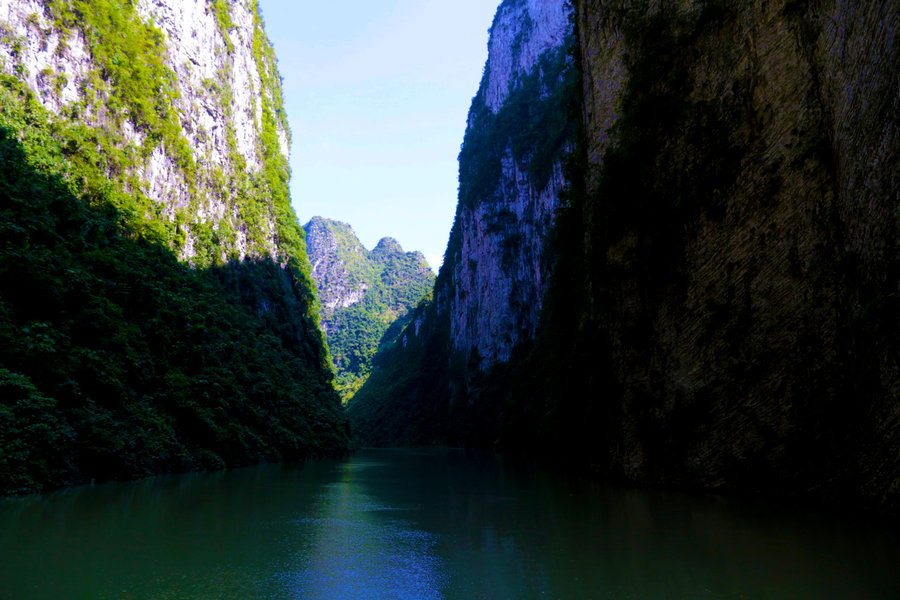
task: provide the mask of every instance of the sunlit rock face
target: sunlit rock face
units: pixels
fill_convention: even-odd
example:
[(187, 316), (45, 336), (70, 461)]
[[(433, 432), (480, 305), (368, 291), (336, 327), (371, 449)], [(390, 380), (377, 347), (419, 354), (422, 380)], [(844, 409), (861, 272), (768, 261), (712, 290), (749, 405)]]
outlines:
[(565, 186), (563, 162), (574, 146), (577, 117), (571, 104), (580, 94), (570, 54), (575, 39), (566, 0), (506, 0), (500, 4), (491, 27), (485, 71), (470, 109), (460, 154), (459, 199), (454, 223), (434, 291), (412, 312), (411, 321), (395, 342), (383, 346), (370, 379), (348, 405), (359, 438), (366, 444), (491, 443), (496, 439), (492, 413), (497, 395), (485, 393), (485, 380), (501, 381), (494, 376), (539, 335), (548, 286), (556, 262), (550, 242)]
[(351, 226), (347, 224), (315, 217), (304, 226), (307, 239), (307, 246), (312, 267), (312, 274), (317, 286), (319, 299), (322, 305), (323, 328), (327, 334), (328, 322), (336, 309), (348, 307), (360, 301), (371, 284), (366, 281), (366, 268), (358, 268), (366, 263), (368, 252), (358, 239)]
[(410, 292), (429, 285), (435, 278), (421, 251), (406, 252), (394, 238), (383, 237), (372, 251), (366, 250), (350, 224), (315, 216), (304, 227), (307, 249), (312, 268), (312, 276), (316, 284), (322, 309), (321, 315), (323, 328), (327, 334), (336, 311), (353, 306), (363, 300), (367, 291), (372, 290), (378, 295), (378, 302), (395, 317), (406, 311), (417, 303), (424, 291)]
[(480, 91), (484, 96), (485, 103), (494, 113), (498, 112), (521, 76), (530, 73), (537, 65), (539, 59), (547, 53), (562, 46), (570, 32), (570, 12), (565, 2), (536, 0), (525, 0), (516, 2), (504, 2), (500, 7), (492, 25), (488, 46), (489, 54), (486, 71)]
[(435, 276), (421, 252), (406, 252), (394, 238), (383, 237), (371, 252), (364, 247), (349, 224), (316, 216), (304, 226), (312, 274), (321, 304), (321, 326), (327, 338), (336, 373), (335, 386), (345, 400), (351, 398), (368, 377), (372, 367), (372, 360), (379, 346), (385, 343), (387, 338), (394, 338), (411, 319), (408, 314), (432, 288)]
[(189, 148), (197, 169), (184, 169), (174, 149), (163, 144), (148, 144), (147, 132), (128, 118), (112, 118), (109, 100), (117, 94), (91, 50), (84, 31), (78, 27), (61, 27), (50, 3), (39, 0), (0, 0), (0, 71), (21, 78), (35, 93), (40, 103), (62, 119), (72, 119), (93, 127), (116, 131), (121, 142), (142, 149), (141, 156), (131, 167), (142, 193), (158, 205), (154, 213), (184, 229), (174, 248), (184, 260), (209, 262), (197, 256), (206, 247), (200, 231), (211, 229), (220, 238), (215, 251), (220, 259), (280, 254), (275, 211), (271, 206), (249, 219), (243, 200), (246, 186), (236, 182), (242, 173), (261, 177), (267, 154), (261, 141), (266, 103), (274, 123), (277, 152), (288, 156), (290, 136), (280, 102), (280, 81), (255, 1), (224, 0), (216, 5), (208, 0), (138, 0), (134, 5), (143, 22), (154, 25), (165, 38), (164, 64), (174, 72), (175, 109), (178, 132)]
[[(488, 58), (483, 79), (470, 111), (460, 168), (461, 194), (444, 273), (436, 289), (439, 310), (448, 310), (452, 348), (480, 369), (508, 360), (515, 345), (535, 337), (552, 262), (547, 252), (547, 241), (559, 204), (559, 195), (564, 185), (561, 162), (566, 149), (566, 140), (554, 139), (555, 148), (519, 147), (504, 129), (504, 119), (519, 107), (536, 105), (563, 84), (565, 43), (570, 39), (569, 13), (563, 1), (528, 1), (504, 2), (498, 10), (491, 31)], [(531, 124), (527, 110), (516, 116), (514, 128), (545, 127), (544, 123)], [(488, 178), (480, 175), (487, 161), (494, 161), (493, 172)], [(539, 160), (545, 162), (539, 175), (531, 166)], [(467, 150), (484, 145), (490, 147), (489, 151)], [(526, 92), (529, 78), (538, 82)], [(549, 152), (552, 156), (536, 158), (540, 152)], [(552, 110), (565, 111), (560, 105)]]
[[(566, 116), (550, 124), (532, 108), (540, 106), (544, 112), (566, 115), (563, 95), (569, 64), (567, 52), (572, 39), (570, 12), (565, 1), (509, 0), (500, 5), (491, 28), (485, 72), (471, 108), (460, 159), (460, 199), (445, 259), (435, 287), (432, 321), (448, 317), (451, 352), (478, 373), (509, 359), (514, 347), (536, 336), (553, 260), (547, 245), (565, 183), (562, 162), (571, 147), (571, 134)], [(537, 139), (522, 139), (516, 134), (529, 128), (540, 130)], [(406, 332), (406, 336), (418, 337), (421, 326)]]

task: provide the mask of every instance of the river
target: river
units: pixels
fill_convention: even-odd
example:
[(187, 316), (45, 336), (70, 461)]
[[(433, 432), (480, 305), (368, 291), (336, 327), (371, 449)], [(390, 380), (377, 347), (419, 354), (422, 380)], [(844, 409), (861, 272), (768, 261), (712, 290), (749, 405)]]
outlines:
[(620, 488), (556, 473), (539, 467), (511, 464), (492, 456), (448, 450), (365, 450), (347, 458), (296, 465), (270, 465), (212, 473), (161, 477), (135, 482), (86, 486), (38, 496), (0, 500), (0, 597), (4, 600), (150, 600), (186, 600), (529, 599), (866, 599), (900, 599), (900, 544), (890, 533), (849, 518), (825, 512), (775, 507), (705, 496)]

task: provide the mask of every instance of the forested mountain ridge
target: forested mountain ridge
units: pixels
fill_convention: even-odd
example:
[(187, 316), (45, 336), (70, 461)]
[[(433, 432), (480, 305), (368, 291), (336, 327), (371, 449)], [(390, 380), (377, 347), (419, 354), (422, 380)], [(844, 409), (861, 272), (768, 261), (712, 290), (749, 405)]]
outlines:
[(345, 399), (350, 398), (366, 380), (371, 369), (371, 361), (389, 328), (395, 332), (408, 322), (407, 314), (432, 287), (434, 275), (421, 252), (405, 252), (395, 239), (383, 237), (371, 252), (361, 244), (352, 228), (347, 224), (315, 216), (304, 226), (312, 268), (312, 276), (316, 283), (322, 307), (321, 321), (336, 369), (335, 385)]
[[(473, 292), (442, 269), (433, 299), (421, 306), (398, 344), (376, 357), (376, 370), (350, 407), (355, 426), (373, 443), (424, 443), (435, 440), (497, 446), (510, 452), (546, 454), (608, 477), (644, 483), (782, 495), (805, 494), (844, 499), (885, 512), (900, 514), (900, 333), (898, 219), (900, 148), (900, 10), (894, 2), (662, 3), (579, 0), (576, 4), (575, 98), (580, 132), (566, 171), (568, 181), (553, 230), (544, 232), (555, 259), (535, 342), (486, 368), (477, 343), (466, 356), (453, 351), (451, 299)], [(460, 159), (460, 209), (464, 212), (470, 175), (465, 163), (472, 121)], [(473, 247), (459, 249), (450, 238), (448, 265), (480, 259)], [(491, 223), (477, 220), (466, 225), (470, 231), (484, 232)], [(514, 222), (500, 231), (514, 241), (519, 232)], [(410, 375), (401, 366), (410, 362), (420, 366)]]
[(349, 432), (331, 381), (329, 359), (318, 324), (318, 309), (301, 229), (289, 204), (288, 139), (274, 57), (255, 2), (130, 2), (126, 0), (1, 0), (0, 7), (0, 225), (3, 229), (0, 267), (0, 493), (32, 491), (78, 482), (336, 453), (346, 450)]
[(574, 142), (575, 116), (569, 107), (577, 93), (569, 52), (574, 43), (570, 13), (564, 0), (507, 0), (500, 4), (491, 27), (487, 61), (478, 91), (472, 102), (459, 159), (459, 202), (445, 257), (431, 297), (418, 308), (412, 323), (394, 343), (386, 346), (370, 379), (348, 407), (361, 443), (454, 443), (493, 435), (485, 421), (496, 421), (475, 398), (481, 396), (484, 375), (496, 364), (504, 364), (527, 347), (540, 329), (540, 314), (554, 259), (548, 245), (564, 184), (562, 161)]

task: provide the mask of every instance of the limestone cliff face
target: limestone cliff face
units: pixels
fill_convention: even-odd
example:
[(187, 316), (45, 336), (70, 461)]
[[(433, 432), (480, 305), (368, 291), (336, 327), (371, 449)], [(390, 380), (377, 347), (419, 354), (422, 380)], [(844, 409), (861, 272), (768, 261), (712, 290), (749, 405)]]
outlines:
[[(569, 106), (576, 90), (569, 52), (573, 42), (570, 12), (564, 0), (506, 0), (499, 5), (490, 33), (488, 57), (480, 87), (472, 103), (460, 156), (459, 201), (445, 257), (432, 296), (421, 304), (393, 347), (387, 346), (371, 378), (349, 406), (363, 443), (403, 443), (456, 442), (468, 436), (454, 425), (469, 417), (451, 412), (482, 405), (480, 379), (536, 337), (553, 262), (549, 241), (565, 184), (562, 163), (574, 140), (574, 122)], [(383, 426), (394, 413), (410, 423), (405, 429)]]
[(348, 447), (350, 431), (335, 390), (302, 232), (290, 205), (287, 133), (274, 57), (255, 1), (201, 0), (1, 0), (0, 11), (0, 290), (0, 493), (32, 492), (71, 484), (341, 453)]
[(351, 225), (315, 216), (304, 226), (312, 269), (322, 307), (321, 326), (327, 336), (336, 372), (336, 386), (345, 399), (351, 398), (368, 377), (373, 356), (389, 328), (396, 330), (407, 324), (407, 314), (432, 287), (434, 275), (421, 252), (405, 252), (397, 241), (389, 237), (382, 238), (373, 250), (369, 251), (360, 243)]
[[(570, 187), (555, 219), (556, 264), (544, 296), (539, 335), (529, 356), (496, 363), (485, 377), (471, 376), (493, 360), (501, 360), (534, 321), (528, 307), (514, 306), (506, 282), (524, 283), (529, 297), (540, 303), (533, 248), (514, 237), (528, 237), (528, 219), (516, 204), (529, 194), (506, 194), (523, 170), (503, 117), (517, 93), (501, 94), (508, 77), (494, 76), (495, 38), (482, 90), (476, 96), (461, 157), (460, 208), (433, 301), (421, 304), (397, 347), (382, 357), (380, 385), (362, 390), (350, 416), (367, 438), (384, 443), (451, 439), (498, 445), (509, 450), (553, 454), (602, 474), (645, 483), (751, 492), (838, 497), (900, 515), (900, 211), (900, 9), (895, 2), (783, 1), (760, 3), (579, 0), (576, 4), (583, 125)], [(510, 18), (526, 23), (527, 2), (503, 3), (493, 33), (514, 31)], [(498, 124), (512, 147), (476, 134)], [(496, 242), (512, 241), (507, 271)], [(523, 127), (528, 113), (510, 110), (511, 123)], [(415, 365), (421, 376), (405, 381), (403, 365)], [(496, 62), (517, 65), (514, 51)]]
[(558, 392), (584, 400), (559, 400), (568, 412), (558, 436), (592, 436), (583, 449), (597, 465), (630, 479), (746, 490), (826, 491), (896, 511), (900, 494), (900, 429), (900, 362), (898, 204), (900, 197), (900, 10), (893, 2), (646, 3), (582, 0), (577, 7), (584, 78), (586, 188), (583, 202), (568, 219), (581, 238), (567, 259), (589, 265), (578, 280), (581, 299), (568, 305), (571, 348), (590, 346), (592, 373)]
[(366, 269), (356, 268), (366, 261), (368, 252), (356, 236), (351, 226), (345, 223), (314, 217), (304, 227), (312, 270), (312, 275), (316, 283), (319, 299), (322, 305), (322, 328), (327, 334), (330, 321), (336, 309), (348, 307), (360, 301), (370, 285), (366, 280)]
[[(108, 176), (122, 179), (122, 169), (131, 177), (130, 186), (151, 201), (145, 216), (165, 222), (170, 231), (170, 245), (183, 258), (202, 265), (234, 258), (299, 254), (284, 247), (297, 244), (297, 225), (291, 223), (289, 200), (281, 184), (286, 185), (289, 134), (281, 104), (280, 80), (256, 3), (239, 0), (146, 0), (100, 4), (78, 0), (0, 0), (0, 71), (21, 79), (34, 91), (40, 102), (60, 119), (84, 124), (102, 132), (108, 143), (130, 155), (125, 164), (109, 165)], [(155, 57), (149, 68), (145, 63), (147, 54)]]
[(562, 0), (540, 1), (502, 2), (495, 17), (488, 46), (489, 54), (482, 83), (473, 103), (460, 160), (460, 200), (446, 260), (446, 272), (436, 289), (439, 310), (448, 309), (453, 352), (476, 356), (481, 369), (509, 359), (514, 346), (535, 336), (551, 263), (546, 254), (546, 237), (552, 227), (564, 183), (561, 165), (565, 144), (565, 122), (554, 132), (541, 131), (540, 145), (549, 144), (536, 152), (534, 141), (521, 138), (521, 130), (531, 127), (539, 130), (548, 126), (540, 109), (563, 111), (554, 93), (562, 86), (570, 31), (569, 14)]
[(495, 115), (500, 110), (512, 91), (519, 85), (521, 77), (532, 72), (544, 55), (563, 46), (570, 32), (569, 11), (564, 2), (545, 2), (541, 0), (521, 0), (501, 3), (491, 28), (488, 46), (489, 55), (483, 81), (479, 93), (483, 94), (485, 103)]

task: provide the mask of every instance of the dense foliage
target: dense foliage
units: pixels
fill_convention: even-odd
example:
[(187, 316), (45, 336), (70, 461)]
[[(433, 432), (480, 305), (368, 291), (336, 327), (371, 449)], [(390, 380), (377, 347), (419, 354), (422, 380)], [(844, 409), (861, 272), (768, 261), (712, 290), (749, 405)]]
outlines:
[(365, 383), (371, 371), (373, 357), (381, 344), (388, 343), (410, 319), (410, 312), (433, 285), (434, 275), (420, 252), (405, 252), (395, 240), (384, 237), (372, 251), (365, 250), (349, 225), (316, 217), (305, 226), (309, 236), (310, 253), (322, 266), (316, 275), (322, 300), (327, 304), (332, 295), (363, 289), (362, 297), (350, 305), (323, 309), (322, 320), (336, 371), (335, 385), (346, 402)]
[[(331, 383), (329, 359), (318, 325), (317, 307), (301, 232), (288, 202), (286, 161), (277, 144), (276, 122), (283, 117), (279, 95), (268, 93), (260, 152), (265, 153), (262, 172), (205, 173), (228, 199), (248, 225), (251, 259), (226, 261), (235, 235), (226, 221), (215, 228), (197, 218), (196, 203), (177, 213), (172, 222), (143, 194), (134, 169), (158, 143), (179, 158), (178, 165), (188, 179), (198, 171), (170, 105), (179, 97), (171, 87), (174, 75), (159, 59), (161, 39), (158, 30), (139, 21), (131, 2), (107, 1), (49, 3), (60, 29), (78, 26), (85, 32), (91, 54), (100, 66), (94, 92), (57, 117), (50, 116), (18, 77), (0, 76), (0, 447), (0, 492), (26, 492), (95, 479), (134, 477), (154, 473), (245, 464), (264, 459), (294, 458), (342, 452), (350, 434)], [(254, 221), (252, 211), (277, 225), (279, 264), (270, 259), (271, 243), (252, 233), (265, 229), (263, 221)], [(261, 33), (254, 45), (273, 89), (277, 80), (270, 46)], [(178, 261), (172, 250), (180, 250), (187, 230), (195, 237), (195, 269)], [(148, 135), (142, 146), (127, 142), (120, 131), (123, 118)], [(80, 111), (95, 112), (101, 105), (108, 118), (97, 129), (80, 124)]]

